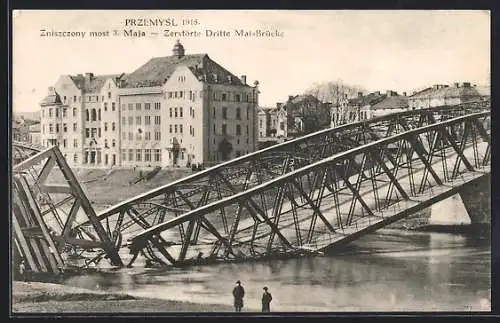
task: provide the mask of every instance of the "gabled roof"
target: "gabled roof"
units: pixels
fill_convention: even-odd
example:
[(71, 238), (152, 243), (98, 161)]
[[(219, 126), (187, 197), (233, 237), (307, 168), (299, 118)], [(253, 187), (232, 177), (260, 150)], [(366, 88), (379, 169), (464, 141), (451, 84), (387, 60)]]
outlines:
[(403, 109), (408, 107), (408, 98), (409, 97), (396, 95), (397, 96), (388, 96), (371, 107), (372, 110), (393, 109)]
[(289, 101), (285, 103), (288, 104), (295, 104), (308, 100), (319, 102), (321, 103), (321, 101), (319, 99), (312, 95), (308, 94), (304, 94), (302, 95), (297, 95), (294, 97), (288, 100)]
[(369, 94), (354, 98), (349, 100), (349, 104), (351, 105), (362, 106), (370, 105), (371, 106), (381, 101), (388, 96), (386, 94), (382, 94), (375, 92), (372, 93), (369, 93)]
[(74, 83), (79, 89), (84, 91), (84, 93), (96, 93), (100, 92), (105, 83), (108, 79), (112, 79), (116, 86), (116, 78), (123, 77), (124, 75), (123, 73), (121, 74), (99, 75), (94, 75), (90, 78), (80, 74), (75, 76), (70, 75), (70, 77)]
[(214, 61), (210, 59), (207, 54), (190, 54), (192, 55), (158, 57), (150, 59), (147, 63), (143, 65), (126, 77), (126, 87), (150, 87), (163, 85), (173, 73), (178, 66), (187, 66), (199, 80), (211, 84), (219, 84), (244, 85), (241, 80)]
[(458, 86), (443, 86), (438, 88), (432, 87), (433, 88), (428, 88), (415, 94), (410, 97), (411, 99), (434, 98), (448, 97), (446, 98), (454, 97), (464, 97), (477, 96), (481, 96), (476, 87), (470, 86), (465, 86), (462, 85)]
[(45, 98), (43, 98), (40, 104), (42, 106), (53, 105), (57, 105), (62, 104), (61, 98), (60, 97), (57, 93), (53, 87), (50, 87), (48, 92), (49, 92)]

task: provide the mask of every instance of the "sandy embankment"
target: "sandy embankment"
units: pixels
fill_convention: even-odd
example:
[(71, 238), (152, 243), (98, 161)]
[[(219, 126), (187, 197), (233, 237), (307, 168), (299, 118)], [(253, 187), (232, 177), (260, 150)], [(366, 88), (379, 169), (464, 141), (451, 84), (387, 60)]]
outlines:
[(162, 312), (232, 312), (233, 308), (230, 306), (194, 303), (166, 300), (143, 298), (134, 297), (126, 294), (109, 293), (89, 290), (63, 285), (48, 283), (33, 282), (29, 283), (15, 281), (12, 286), (12, 312), (17, 313), (119, 313), (129, 312), (127, 313)]

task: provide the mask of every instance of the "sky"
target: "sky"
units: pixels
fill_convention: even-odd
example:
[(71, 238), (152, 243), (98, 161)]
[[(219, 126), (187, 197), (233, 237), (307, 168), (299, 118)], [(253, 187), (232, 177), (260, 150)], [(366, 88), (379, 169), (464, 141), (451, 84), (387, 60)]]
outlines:
[[(261, 106), (272, 106), (287, 99), (289, 95), (301, 94), (315, 83), (341, 80), (345, 84), (360, 86), (371, 92), (391, 90), (408, 92), (435, 84), (448, 84), (468, 81), (479, 85), (490, 84), (490, 15), (488, 11), (293, 11), (282, 10), (262, 11), (110, 11), (72, 11), (15, 11), (12, 18), (13, 32), (12, 62), (13, 70), (13, 109), (15, 113), (37, 111), (41, 100), (47, 93), (48, 87), (54, 85), (61, 74), (109, 74), (130, 73), (152, 58), (171, 55), (176, 39), (180, 39), (187, 54), (206, 53), (214, 60), (237, 76), (246, 75), (248, 84), (259, 81)], [(226, 30), (234, 34), (235, 29), (280, 31), (283, 37), (206, 37), (206, 30)], [(175, 19), (178, 25), (183, 19), (196, 20), (199, 24), (173, 27), (158, 26), (146, 27), (125, 27), (126, 19)], [(148, 37), (111, 36), (107, 37), (88, 37), (89, 31), (122, 31), (131, 29), (148, 32)], [(41, 29), (53, 31), (73, 31), (86, 32), (86, 37), (41, 37)], [(201, 31), (202, 37), (167, 37), (162, 34), (165, 29), (173, 31)], [(159, 32), (156, 36), (149, 32)]]

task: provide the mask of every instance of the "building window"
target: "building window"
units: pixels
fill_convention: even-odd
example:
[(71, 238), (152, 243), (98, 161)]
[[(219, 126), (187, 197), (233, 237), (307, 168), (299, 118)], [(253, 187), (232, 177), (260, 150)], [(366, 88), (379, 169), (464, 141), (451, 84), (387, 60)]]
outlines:
[(151, 123), (151, 117), (149, 116), (145, 116), (145, 125), (150, 125)]
[(236, 118), (237, 120), (241, 120), (241, 110), (242, 109), (238, 108), (236, 110)]
[(52, 117), (52, 110), (54, 109), (50, 108), (49, 109), (49, 117)]
[(173, 96), (173, 94), (170, 90), (168, 93), (168, 97), (170, 100)]
[(236, 101), (239, 102), (241, 101), (241, 98), (239, 94), (236, 94), (235, 97)]
[(116, 110), (116, 106), (115, 102), (112, 102), (112, 111), (115, 111)]
[(183, 109), (181, 106), (179, 109), (179, 115), (182, 119), (183, 115)]
[(129, 161), (133, 161), (133, 149), (129, 149), (129, 156), (128, 157)]
[(59, 124), (56, 124), (56, 133), (59, 133)]
[(109, 148), (108, 145), (108, 141), (106, 138), (104, 141), (104, 146), (105, 148)]
[(128, 110), (132, 110), (133, 109), (133, 105), (134, 104), (130, 103), (128, 105)]
[(122, 161), (126, 161), (127, 153), (126, 155), (126, 150), (124, 149), (122, 149)]
[(136, 103), (136, 110), (141, 110), (141, 103)]
[(116, 126), (115, 122), (112, 122), (112, 131), (115, 131), (116, 130)]
[(237, 124), (236, 127), (236, 134), (237, 136), (241, 136), (241, 125)]
[(151, 138), (151, 133), (149, 132), (145, 132), (145, 140), (150, 140)]
[(105, 101), (104, 106), (104, 111), (107, 111), (107, 104)]
[(261, 119), (259, 119), (259, 128), (262, 128), (263, 126), (263, 120)]
[(173, 110), (171, 106), (169, 109), (169, 115), (171, 119), (173, 114), (172, 111)]
[(76, 163), (78, 162), (78, 157), (76, 153), (73, 155), (73, 162)]
[(145, 103), (144, 106), (145, 110), (150, 110), (150, 103)]
[(161, 132), (155, 132), (155, 139), (156, 141), (160, 141), (161, 139)]
[(227, 134), (227, 125), (226, 124), (222, 124), (222, 134), (225, 135)]
[(63, 98), (64, 103), (66, 103), (67, 98), (65, 95)]
[(91, 121), (95, 121), (97, 120), (97, 116), (96, 109), (92, 109), (91, 114)]
[(108, 99), (111, 99), (111, 92), (108, 92)]
[(79, 147), (78, 146), (78, 140), (76, 139), (74, 139), (73, 146), (75, 148)]
[(128, 124), (131, 125), (133, 124), (133, 118), (134, 117), (130, 116), (128, 118)]
[(65, 139), (63, 139), (63, 147), (66, 148), (67, 144), (67, 140)]
[(98, 136), (100, 139), (101, 135), (101, 129), (99, 126), (98, 131)]
[(63, 132), (65, 132), (66, 134), (67, 130), (67, 124), (63, 124)]
[(169, 126), (169, 132), (172, 133), (172, 129), (173, 127), (171, 123)]
[(96, 95), (96, 102), (99, 102), (99, 96)]
[(226, 93), (222, 93), (222, 98), (221, 99), (222, 101), (226, 101), (227, 99), (227, 94)]
[(89, 138), (90, 136), (90, 132), (89, 128), (85, 128), (85, 134), (86, 138)]
[(141, 149), (136, 149), (136, 161), (140, 161), (142, 160), (141, 153)]
[(115, 147), (116, 145), (116, 140), (114, 139), (112, 139), (112, 147)]
[(67, 108), (63, 108), (63, 117), (67, 117)]
[(161, 160), (161, 150), (159, 149), (155, 149), (155, 161), (160, 162)]
[(179, 93), (179, 97), (182, 98), (183, 96), (183, 91), (180, 91)]
[(73, 102), (75, 102), (76, 104), (77, 100), (77, 96), (74, 96), (73, 98)]
[(178, 126), (176, 123), (174, 126), (174, 132), (177, 133), (178, 131)]
[(141, 121), (141, 116), (137, 116), (136, 119), (136, 123), (137, 125), (141, 125), (142, 121), (141, 123), (142, 119)]
[(91, 138), (95, 138), (97, 133), (97, 129), (95, 128), (91, 128)]
[(122, 117), (122, 124), (125, 125), (126, 123), (126, 117)]
[(108, 124), (106, 123), (104, 123), (104, 131), (107, 132), (108, 128)]
[(144, 161), (149, 162), (147, 161), (151, 161), (151, 150), (149, 149), (145, 149), (144, 160)]
[(160, 110), (161, 106), (161, 104), (162, 103), (158, 102), (156, 103), (155, 104), (155, 110)]
[(227, 120), (227, 107), (223, 107), (222, 110), (222, 118), (225, 120)]
[(181, 123), (179, 126), (179, 131), (182, 135), (183, 131), (183, 126)]
[(101, 118), (101, 109), (98, 109), (98, 119), (100, 122)]
[(213, 124), (213, 133), (216, 134), (216, 126), (217, 125)]
[(216, 110), (214, 106), (213, 111), (213, 116), (215, 120), (216, 117)]
[(155, 116), (155, 125), (160, 125), (161, 124), (161, 120), (160, 116)]
[(175, 111), (174, 114), (175, 118), (179, 117), (178, 116), (178, 111), (176, 107), (174, 110)]

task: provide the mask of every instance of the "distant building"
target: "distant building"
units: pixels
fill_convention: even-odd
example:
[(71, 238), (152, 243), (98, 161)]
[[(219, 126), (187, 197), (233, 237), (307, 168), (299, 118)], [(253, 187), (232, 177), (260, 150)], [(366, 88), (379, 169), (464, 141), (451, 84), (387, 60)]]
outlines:
[(22, 116), (14, 117), (11, 124), (12, 126), (12, 139), (16, 141), (21, 141), (26, 143), (30, 142), (30, 134), (29, 130), (32, 125), (40, 124), (39, 123), (39, 121), (29, 119), (25, 119), (24, 116), (20, 115)]
[(287, 137), (287, 126), (288, 122), (287, 117), (287, 111), (283, 107), (283, 103), (277, 103), (276, 107), (260, 107), (258, 113), (258, 129), (259, 141), (261, 138), (278, 137)]
[(409, 107), (408, 98), (405, 91), (401, 96), (397, 92), (389, 90), (386, 93), (384, 98), (371, 106), (370, 109), (369, 118), (372, 118), (382, 116), (389, 114), (407, 111)]
[(286, 113), (287, 122), (286, 129), (286, 137), (294, 137), (303, 135), (309, 133), (315, 132), (330, 126), (330, 110), (331, 104), (322, 102), (312, 95), (298, 95), (296, 96), (289, 96), (288, 101), (283, 104), (282, 108)]
[(454, 105), (481, 100), (484, 98), (475, 86), (471, 86), (467, 81), (463, 83), (455, 83), (451, 86), (447, 85), (435, 85), (413, 94), (408, 99), (410, 109), (420, 109), (448, 105)]
[(206, 54), (185, 54), (184, 46), (177, 41), (170, 56), (153, 58), (130, 74), (104, 75), (85, 74), (76, 76), (62, 75), (40, 104), (42, 109), (41, 139), (44, 146), (58, 145), (72, 166), (109, 167), (114, 165), (127, 167), (184, 166), (194, 163), (215, 163), (254, 151), (257, 146), (257, 131), (258, 81), (252, 86), (247, 85), (246, 76), (237, 77), (215, 62)]
[(340, 125), (365, 120), (372, 118), (372, 107), (386, 98), (387, 94), (381, 94), (380, 90), (366, 95), (359, 91), (357, 97), (349, 99), (345, 96), (339, 103), (338, 105), (333, 105), (331, 109), (331, 127), (339, 126)]
[(36, 146), (41, 146), (41, 128), (40, 123), (38, 123), (30, 126), (29, 127), (28, 134), (29, 132), (28, 139), (29, 143), (30, 143)]

